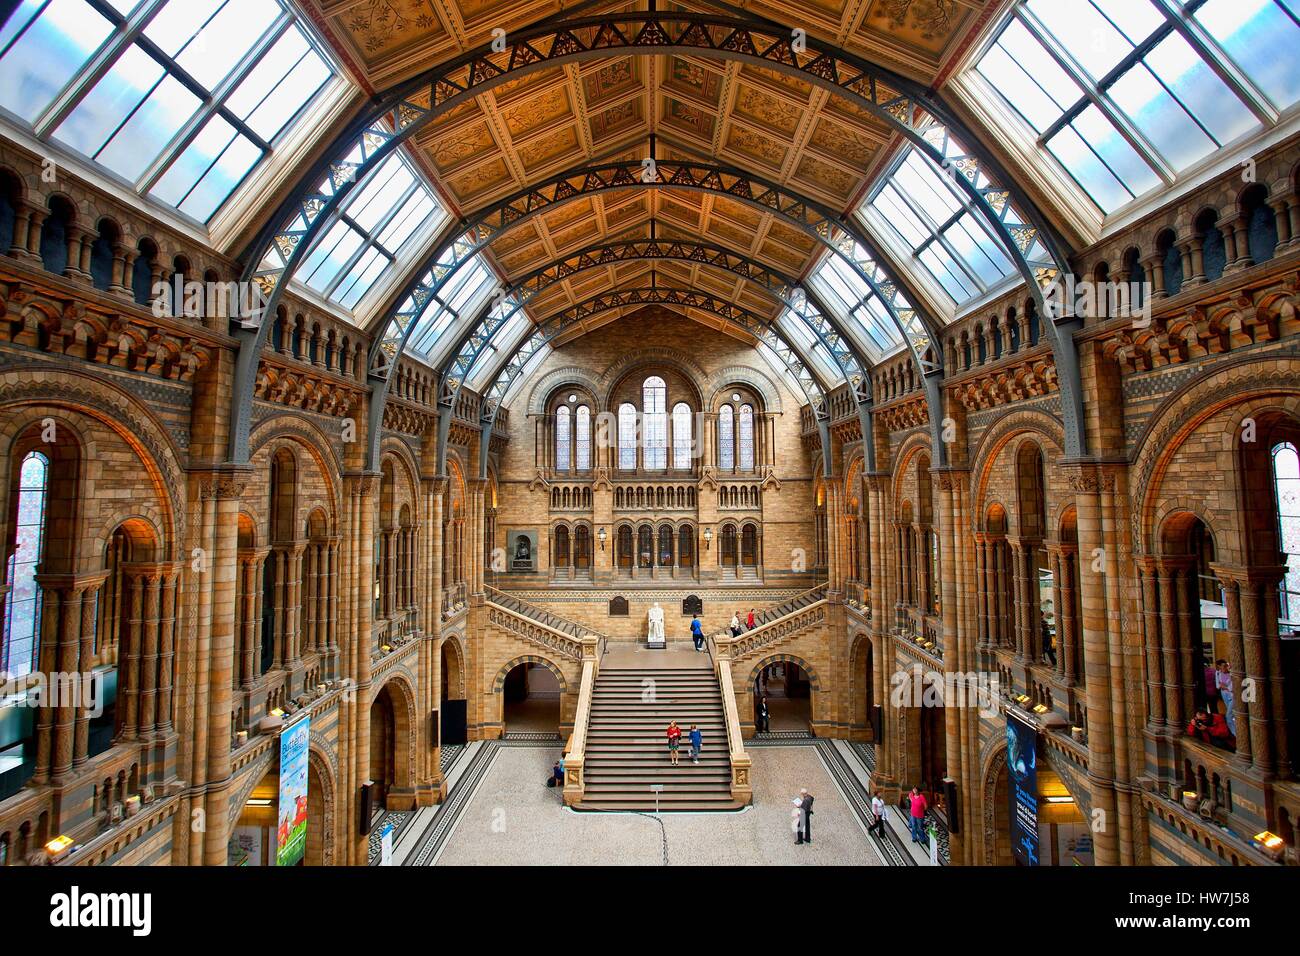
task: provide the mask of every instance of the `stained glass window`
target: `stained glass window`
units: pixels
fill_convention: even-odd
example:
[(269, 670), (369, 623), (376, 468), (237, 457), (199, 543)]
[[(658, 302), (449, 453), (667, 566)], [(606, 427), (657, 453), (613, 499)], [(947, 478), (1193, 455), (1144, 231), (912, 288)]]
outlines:
[(677, 403), (673, 409), (672, 420), (673, 468), (679, 470), (688, 470), (691, 466), (693, 452), (692, 441), (692, 413), (690, 407), (684, 403)]
[(1159, 185), (1227, 143), (1273, 120), (1300, 97), (1300, 69), (1293, 51), (1300, 47), (1300, 25), (1293, 0), (1179, 0), (1154, 5), (1147, 0), (1024, 0), (975, 68), (1029, 126), (1041, 146), (1060, 162), (1105, 214)]
[(646, 379), (643, 385), (643, 426), (645, 434), (645, 468), (652, 470), (661, 470), (667, 468), (667, 429), (666, 406), (666, 385), (663, 379), (657, 376), (653, 376)]
[(207, 221), (259, 162), (269, 155), (301, 111), (336, 74), (287, 5), (270, 0), (23, 0), (0, 31), (0, 105), (28, 125), (39, 139), (51, 139), (74, 150), (132, 184), (138, 192), (149, 195), (200, 221)]
[(1300, 457), (1294, 444), (1287, 442), (1274, 446), (1272, 453), (1281, 549), (1285, 553), (1287, 570), (1283, 584), (1281, 612), (1282, 618), (1290, 623), (1300, 621)]
[(8, 563), (8, 578), (12, 588), (7, 600), (4, 621), (3, 653), (0, 657), (0, 669), (18, 678), (33, 671), (38, 656), (41, 613), (41, 593), (35, 579), (36, 570), (43, 553), (49, 462), (44, 454), (34, 451), (25, 456), (20, 466), (15, 546)]
[(754, 420), (752, 405), (746, 404), (741, 406), (739, 414), (739, 452), (740, 468), (744, 470), (752, 470), (755, 464), (754, 441)]
[(556, 441), (555, 466), (557, 471), (564, 472), (569, 471), (571, 452), (571, 412), (567, 406), (560, 406), (556, 413)]
[(618, 418), (618, 464), (620, 469), (629, 470), (635, 470), (637, 463), (637, 413), (634, 405), (630, 403), (624, 403), (619, 407)]
[(578, 408), (575, 415), (576, 427), (575, 443), (576, 451), (576, 469), (580, 472), (590, 471), (591, 465), (591, 426), (590, 411), (588, 407), (584, 405)]
[(726, 470), (734, 469), (735, 465), (734, 426), (734, 413), (731, 405), (723, 405), (719, 412), (718, 424), (719, 467)]

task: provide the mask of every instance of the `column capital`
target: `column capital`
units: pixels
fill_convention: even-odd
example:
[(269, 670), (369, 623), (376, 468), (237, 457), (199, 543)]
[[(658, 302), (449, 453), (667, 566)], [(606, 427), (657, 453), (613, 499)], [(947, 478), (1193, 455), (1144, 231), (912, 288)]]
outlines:
[(1249, 566), (1232, 565), (1215, 563), (1210, 565), (1210, 569), (1223, 584), (1252, 585), (1276, 585), (1283, 579), (1289, 570), (1286, 565)]
[(242, 498), (244, 491), (253, 475), (252, 467), (224, 466), (223, 467), (199, 474), (199, 491), (201, 499), (235, 499)]
[(108, 570), (102, 570), (90, 573), (73, 573), (65, 572), (37, 573), (34, 577), (36, 584), (40, 586), (42, 590), (50, 592), (57, 591), (74, 594), (97, 588), (108, 578)]

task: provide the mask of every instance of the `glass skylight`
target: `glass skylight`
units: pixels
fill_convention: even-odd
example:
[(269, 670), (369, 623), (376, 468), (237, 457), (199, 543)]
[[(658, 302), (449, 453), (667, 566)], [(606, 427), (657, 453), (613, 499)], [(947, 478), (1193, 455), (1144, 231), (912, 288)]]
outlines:
[(1271, 123), (1300, 97), (1300, 25), (1294, 0), (1172, 0), (1154, 5), (1148, 0), (1024, 0), (975, 68), (1034, 131), (1038, 141), (1073, 177), (1105, 214), (1164, 182), (1172, 184), (1177, 174), (1235, 138)]
[[(901, 244), (919, 261), (953, 301), (960, 304), (987, 291), (1011, 275), (1015, 270), (999, 244), (984, 226), (981, 218), (968, 209), (966, 196), (915, 149), (909, 148), (890, 176), (879, 185), (869, 202)], [(962, 175), (953, 169), (951, 176)]]
[[(476, 314), (488, 297), (501, 287), (501, 283), (485, 268), (480, 256), (475, 256), (460, 267), (453, 278), (443, 286), (438, 295), (430, 297), (422, 312), (415, 320), (415, 326), (408, 341), (408, 348), (425, 357), (432, 357), (434, 351), (441, 343), (445, 332), (464, 319)], [(514, 303), (504, 300), (494, 307), (503, 313), (514, 309)], [(398, 311), (405, 311), (414, 303), (408, 302)], [(433, 285), (432, 276), (426, 275), (426, 283)]]
[(24, 0), (0, 30), (0, 107), (31, 127), (37, 138), (51, 140), (80, 153), (145, 193), (197, 220), (207, 221), (260, 161), (266, 157), (304, 107), (335, 74), (286, 5), (272, 0)]
[[(891, 352), (902, 344), (902, 338), (887, 309), (858, 273), (838, 255), (828, 254), (810, 276), (809, 284), (841, 323), (849, 329), (861, 332), (878, 357)], [(899, 305), (907, 307), (900, 294)], [(866, 259), (865, 250), (861, 250), (861, 258)]]
[(417, 230), (442, 210), (429, 189), (399, 152), (393, 152), (348, 199), (340, 216), (324, 233), (309, 252), (295, 276), (297, 280), (348, 309), (352, 309), (399, 253)]

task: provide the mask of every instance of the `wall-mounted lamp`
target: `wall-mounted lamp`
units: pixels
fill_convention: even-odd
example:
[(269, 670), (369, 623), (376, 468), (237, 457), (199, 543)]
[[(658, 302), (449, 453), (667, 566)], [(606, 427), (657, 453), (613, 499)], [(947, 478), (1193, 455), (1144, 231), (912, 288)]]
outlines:
[(710, 547), (713, 534), (711, 528), (704, 528), (703, 535), (707, 551)]
[(49, 862), (56, 862), (67, 855), (74, 843), (73, 839), (65, 835), (59, 835), (45, 844), (45, 849)]
[(607, 531), (604, 527), (600, 527), (597, 532), (597, 537), (602, 551), (604, 551), (606, 542), (608, 536)]
[(1266, 830), (1255, 835), (1251, 840), (1258, 849), (1275, 860), (1280, 859), (1285, 849), (1285, 843), (1281, 837)]

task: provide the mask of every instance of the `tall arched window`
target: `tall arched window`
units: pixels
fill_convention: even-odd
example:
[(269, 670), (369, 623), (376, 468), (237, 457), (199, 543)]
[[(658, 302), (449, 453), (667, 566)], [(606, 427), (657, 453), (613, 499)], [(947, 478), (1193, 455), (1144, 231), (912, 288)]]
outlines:
[(691, 467), (692, 451), (692, 413), (690, 407), (684, 403), (678, 403), (673, 407), (672, 422), (673, 468), (679, 470), (686, 470)]
[(577, 409), (575, 417), (575, 430), (576, 470), (580, 472), (590, 471), (591, 465), (591, 432), (590, 409), (584, 405)]
[(568, 528), (559, 525), (554, 531), (553, 564), (555, 568), (568, 568), (570, 559), (570, 542)]
[(619, 568), (631, 568), (633, 563), (633, 534), (630, 526), (624, 525), (619, 528), (617, 534), (617, 560)]
[(1283, 584), (1280, 613), (1283, 619), (1290, 621), (1300, 619), (1300, 456), (1295, 445), (1290, 442), (1282, 442), (1272, 449), (1273, 472), (1276, 494), (1279, 540), (1286, 557), (1287, 570)]
[(719, 465), (722, 469), (733, 469), (735, 462), (734, 427), (734, 413), (731, 405), (724, 405), (719, 412), (718, 419), (718, 431)]
[(637, 463), (636, 408), (630, 403), (624, 403), (619, 407), (618, 420), (618, 465), (621, 470), (635, 470)]
[(741, 405), (739, 416), (739, 454), (740, 468), (744, 470), (753, 470), (755, 462), (754, 441), (754, 424), (753, 409), (750, 404)]
[(9, 560), (8, 577), (12, 589), (6, 604), (4, 619), (3, 652), (0, 656), (0, 668), (16, 678), (31, 673), (38, 658), (41, 614), (41, 591), (35, 580), (36, 569), (42, 558), (45, 534), (46, 499), (49, 475), (49, 459), (43, 454), (33, 450), (22, 459), (19, 475), (14, 548)]
[(661, 470), (667, 468), (667, 428), (666, 405), (666, 385), (663, 379), (657, 376), (650, 376), (643, 384), (643, 417), (645, 436), (645, 468), (653, 470)]
[(658, 537), (659, 541), (658, 546), (657, 564), (662, 567), (671, 567), (673, 563), (674, 545), (674, 538), (673, 529), (667, 525), (660, 526)]
[(572, 443), (571, 430), (571, 412), (567, 406), (562, 406), (557, 409), (556, 416), (556, 440), (555, 467), (558, 472), (569, 472)]

